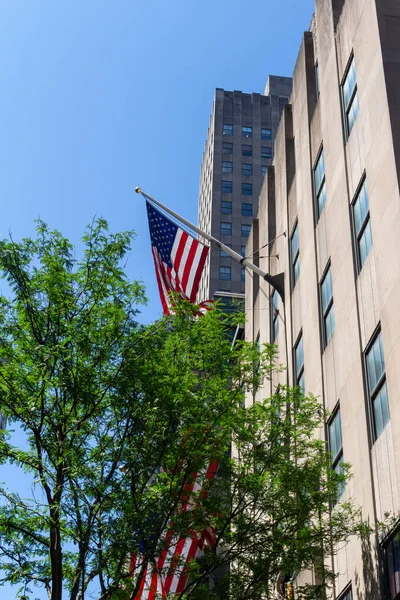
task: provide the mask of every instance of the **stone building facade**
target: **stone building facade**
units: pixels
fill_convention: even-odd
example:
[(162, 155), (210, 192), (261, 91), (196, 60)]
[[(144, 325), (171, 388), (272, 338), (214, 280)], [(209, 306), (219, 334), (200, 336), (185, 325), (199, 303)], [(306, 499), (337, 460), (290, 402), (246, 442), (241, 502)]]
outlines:
[[(331, 414), (324, 433), (333, 455), (333, 467), (339, 470), (341, 461), (350, 462), (353, 476), (342, 493), (342, 499), (352, 498), (372, 524), (384, 519), (386, 512), (398, 517), (400, 506), (400, 201), (399, 189), (400, 143), (400, 2), (391, 0), (316, 0), (311, 27), (304, 35), (293, 76), (293, 93), (283, 114), (276, 138), (273, 164), (268, 170), (260, 193), (259, 211), (246, 246), (248, 256), (269, 243), (257, 262), (266, 272), (285, 275), (285, 305), (271, 287), (250, 272), (246, 273), (246, 339), (277, 343), (280, 362), (288, 363), (289, 381), (318, 396)], [(332, 559), (338, 576), (331, 598), (343, 600), (400, 599), (400, 547), (396, 527), (371, 539), (368, 549), (355, 538)], [(271, 390), (279, 381), (271, 381)]]
[[(264, 95), (257, 93), (248, 94), (238, 91), (216, 90), (201, 169), (198, 216), (199, 227), (230, 246), (239, 253), (243, 253), (253, 220), (258, 211), (258, 199), (262, 183), (267, 167), (272, 164), (273, 144), (283, 108), (288, 101), (291, 91), (291, 78), (269, 76)], [(217, 248), (212, 247), (200, 284), (198, 297), (199, 301), (210, 299), (215, 295), (229, 297), (244, 294), (244, 272), (239, 265)]]

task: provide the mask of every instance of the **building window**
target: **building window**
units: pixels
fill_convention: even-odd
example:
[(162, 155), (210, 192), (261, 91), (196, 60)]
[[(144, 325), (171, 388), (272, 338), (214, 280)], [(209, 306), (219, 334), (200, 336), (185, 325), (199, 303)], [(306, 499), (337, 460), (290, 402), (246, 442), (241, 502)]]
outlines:
[(299, 387), (304, 392), (304, 359), (303, 346), (302, 333), (300, 335), (294, 349), (295, 374), (295, 385)]
[(291, 266), (291, 279), (292, 287), (293, 289), (300, 274), (299, 246), (298, 229), (298, 223), (296, 223), (295, 227), (292, 234), (290, 242)]
[(314, 168), (314, 190), (316, 202), (317, 218), (319, 218), (326, 203), (326, 193), (325, 172), (324, 157), (324, 153), (323, 148), (320, 153), (317, 161)]
[(385, 568), (389, 594), (388, 597), (391, 600), (399, 599), (400, 587), (400, 548), (399, 531), (395, 536), (391, 538), (389, 542), (384, 545), (384, 554)]
[(264, 178), (266, 174), (267, 170), (268, 167), (264, 165), (262, 165), (261, 168), (261, 172), (262, 178)]
[(379, 331), (366, 353), (366, 365), (369, 397), (372, 409), (374, 432), (375, 438), (378, 438), (389, 421), (389, 410), (387, 388), (382, 338), (381, 331)]
[(248, 237), (250, 233), (251, 227), (251, 225), (243, 224), (241, 226), (241, 236), (244, 237)]
[(227, 173), (232, 173), (233, 171), (233, 165), (231, 161), (223, 161), (222, 166), (222, 172)]
[(261, 139), (270, 140), (271, 140), (271, 129), (266, 128), (262, 128), (261, 131)]
[(221, 213), (224, 214), (232, 214), (232, 202), (228, 201), (221, 201)]
[(246, 256), (246, 247), (245, 245), (241, 245), (241, 256), (244, 257)]
[(232, 193), (232, 181), (222, 181), (222, 192), (225, 193)]
[(320, 94), (319, 81), (319, 71), (318, 62), (316, 62), (314, 67), (315, 83), (316, 98), (318, 99)]
[(353, 600), (352, 590), (353, 589), (349, 588), (339, 597), (338, 596), (338, 600)]
[(231, 267), (224, 266), (220, 266), (219, 269), (219, 279), (221, 280), (225, 280), (230, 281), (231, 279)]
[(242, 163), (242, 175), (245, 176), (252, 176), (252, 164), (246, 163)]
[(359, 110), (356, 75), (354, 55), (351, 60), (342, 84), (342, 93), (345, 122), (346, 135), (349, 136)]
[(233, 125), (229, 124), (224, 124), (223, 127), (223, 135), (229, 135), (229, 136), (233, 135)]
[(228, 142), (223, 142), (223, 154), (232, 154), (233, 148), (233, 144)]
[(272, 148), (270, 147), (262, 147), (261, 150), (261, 158), (268, 159), (268, 158), (272, 158)]
[(372, 245), (368, 195), (365, 178), (353, 204), (353, 216), (356, 245), (357, 263), (360, 271), (368, 255)]
[(232, 233), (232, 224), (227, 222), (221, 222), (221, 226), (220, 229), (221, 235), (231, 235)]
[(275, 289), (271, 296), (271, 343), (275, 342), (278, 336), (279, 328), (279, 295)]
[(323, 339), (324, 347), (326, 347), (330, 340), (333, 334), (335, 325), (334, 318), (333, 295), (332, 284), (331, 269), (330, 264), (320, 284), (320, 290), (322, 314), (323, 330)]
[(242, 216), (252, 216), (252, 204), (248, 203), (242, 203), (242, 205), (241, 212)]
[[(332, 468), (339, 476), (342, 472), (343, 456), (341, 421), (340, 407), (335, 412), (328, 424), (328, 434), (329, 450), (332, 456)], [(337, 501), (340, 498), (344, 491), (345, 485), (343, 481), (338, 487)]]
[(244, 126), (242, 128), (242, 137), (252, 138), (252, 127), (248, 127)]
[[(224, 249), (220, 249), (220, 256), (222, 257), (226, 257), (230, 258), (230, 255), (223, 250)], [(225, 246), (229, 246), (227, 247), (232, 248), (232, 245), (227, 243), (225, 243)]]
[(252, 184), (250, 183), (242, 183), (241, 190), (242, 195), (252, 196)]
[(242, 267), (241, 270), (241, 282), (244, 283), (245, 283), (245, 273), (246, 269)]
[(252, 155), (252, 147), (251, 145), (247, 145), (243, 144), (242, 147), (242, 156), (247, 156), (251, 157)]

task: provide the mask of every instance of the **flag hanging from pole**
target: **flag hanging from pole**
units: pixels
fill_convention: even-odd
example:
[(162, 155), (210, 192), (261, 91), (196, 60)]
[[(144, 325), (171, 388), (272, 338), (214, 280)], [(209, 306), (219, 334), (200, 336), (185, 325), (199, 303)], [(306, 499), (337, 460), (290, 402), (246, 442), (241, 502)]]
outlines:
[[(147, 201), (147, 209), (152, 249), (157, 281), (164, 314), (169, 316), (173, 310), (174, 306), (173, 293), (177, 294), (183, 299), (195, 303), (201, 275), (210, 248), (200, 242), (169, 219)], [(200, 304), (200, 313), (210, 308), (211, 304), (208, 300)]]

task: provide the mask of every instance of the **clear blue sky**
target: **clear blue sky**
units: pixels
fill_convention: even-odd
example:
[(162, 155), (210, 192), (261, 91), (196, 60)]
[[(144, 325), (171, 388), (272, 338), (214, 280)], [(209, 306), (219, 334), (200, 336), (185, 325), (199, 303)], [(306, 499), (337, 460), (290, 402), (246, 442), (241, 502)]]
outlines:
[[(107, 217), (113, 230), (135, 229), (138, 236), (127, 267), (130, 277), (144, 280), (150, 302), (141, 315), (142, 322), (154, 320), (161, 312), (151, 257), (144, 202), (134, 191), (136, 184), (196, 223), (199, 172), (215, 87), (248, 92), (263, 92), (268, 74), (291, 76), (303, 33), (310, 25), (314, 0), (255, 0), (248, 2), (241, 0), (107, 0), (3, 0), (0, 5), (0, 234), (4, 236), (11, 230), (15, 239), (33, 234), (35, 218), (40, 217), (78, 243), (84, 227), (96, 215)], [(3, 588), (0, 592), (2, 600), (15, 599), (15, 591)], [(30, 481), (21, 480), (20, 493), (30, 495)], [(3, 468), (0, 479), (7, 478), (11, 473)]]

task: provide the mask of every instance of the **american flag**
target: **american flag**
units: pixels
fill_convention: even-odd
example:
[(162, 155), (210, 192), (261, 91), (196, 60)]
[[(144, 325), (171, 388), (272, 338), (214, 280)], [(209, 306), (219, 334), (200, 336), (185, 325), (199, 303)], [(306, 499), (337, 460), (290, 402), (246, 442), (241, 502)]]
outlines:
[[(164, 314), (169, 315), (173, 310), (173, 299), (171, 292), (176, 293), (183, 299), (189, 300), (191, 303), (195, 303), (200, 279), (209, 249), (192, 236), (178, 226), (156, 209), (147, 201), (147, 209), (152, 249), (157, 281)], [(206, 301), (200, 305), (200, 312), (209, 309), (211, 302)]]
[[(152, 562), (148, 561), (145, 555), (134, 554), (131, 559), (130, 566), (130, 573), (134, 578), (141, 577), (139, 590), (134, 600), (152, 600), (167, 599), (177, 597), (184, 591), (188, 582), (189, 566), (192, 560), (199, 559), (207, 546), (213, 548), (216, 542), (216, 532), (214, 527), (210, 527), (200, 532), (192, 530), (189, 535), (182, 537), (177, 536), (173, 530), (173, 523), (171, 523), (166, 534), (165, 546), (158, 559)], [(204, 484), (206, 480), (209, 481), (215, 477), (219, 464), (215, 461), (209, 464), (207, 472), (198, 476), (194, 475), (185, 487), (182, 511), (194, 510), (195, 506), (194, 498), (197, 492), (204, 497), (208, 496)]]

